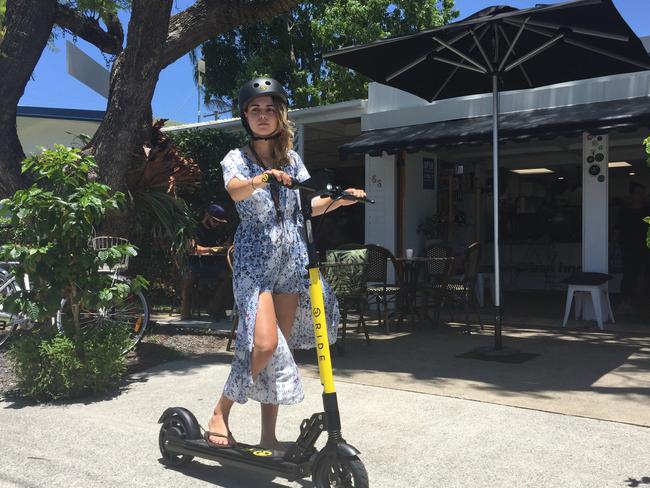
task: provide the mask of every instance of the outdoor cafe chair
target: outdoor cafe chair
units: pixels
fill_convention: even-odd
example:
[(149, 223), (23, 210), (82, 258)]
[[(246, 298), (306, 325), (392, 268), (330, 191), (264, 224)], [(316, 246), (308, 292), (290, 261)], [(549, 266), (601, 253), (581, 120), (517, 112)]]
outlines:
[(424, 255), (427, 258), (431, 258), (426, 263), (426, 273), (424, 279), (427, 285), (427, 286), (438, 287), (442, 287), (443, 280), (448, 272), (448, 262), (444, 259), (437, 259), (440, 258), (446, 258), (453, 257), (451, 246), (441, 243), (439, 244), (434, 244), (426, 248)]
[(436, 272), (429, 272), (429, 279), (422, 284), (419, 288), (419, 292), (423, 303), (422, 307), (427, 310), (433, 307), (434, 315), (433, 323), (436, 327), (439, 323), (441, 310), (448, 298), (448, 285), (454, 273), (455, 259), (453, 256), (438, 256), (436, 257), (428, 257), (426, 263), (429, 270), (433, 270)]
[[(368, 286), (367, 288), (368, 300), (375, 303), (377, 308), (378, 324), (381, 329), (383, 319), (386, 328), (386, 332), (389, 332), (388, 314), (388, 305), (390, 301), (395, 302), (401, 291), (401, 286), (399, 282), (399, 270), (395, 256), (387, 249), (381, 246), (373, 244), (369, 244), (365, 246), (368, 251), (368, 267), (367, 276)], [(397, 283), (388, 283), (388, 263), (391, 263)]]
[(321, 271), (338, 300), (342, 324), (341, 340), (337, 342), (337, 351), (340, 355), (344, 352), (347, 327), (347, 317), (352, 310), (358, 314), (357, 330), (363, 330), (367, 343), (371, 344), (364, 316), (367, 308), (367, 285), (368, 251), (365, 247), (360, 249), (340, 250), (331, 250), (326, 253), (326, 262), (321, 263)]
[[(469, 318), (469, 314), (470, 304), (474, 308), (477, 314), (481, 330), (484, 328), (482, 322), (475, 289), (479, 265), (480, 253), (480, 243), (474, 241), (466, 248), (464, 260), (463, 274), (457, 277), (450, 278), (447, 284), (444, 298), (445, 302), (450, 301), (452, 306), (457, 303), (463, 304), (465, 311), (465, 326), (463, 331), (467, 333), (471, 332)], [(453, 321), (453, 311), (450, 307), (451, 320)]]

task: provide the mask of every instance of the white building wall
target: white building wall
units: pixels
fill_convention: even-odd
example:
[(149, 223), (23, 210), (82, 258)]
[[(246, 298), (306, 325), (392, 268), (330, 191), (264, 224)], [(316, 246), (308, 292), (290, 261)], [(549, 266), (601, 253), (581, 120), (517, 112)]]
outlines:
[(81, 133), (92, 137), (99, 126), (99, 122), (31, 117), (19, 117), (17, 119), (17, 130), (24, 153), (29, 156), (31, 154), (40, 154), (43, 148), (52, 149), (55, 144), (59, 144), (72, 147), (79, 147), (83, 145), (78, 137)]
[(395, 156), (390, 156), (374, 157), (366, 156), (365, 163), (365, 188), (370, 198), (376, 200), (374, 205), (369, 204), (365, 206), (365, 242), (380, 245), (395, 253), (396, 201), (396, 191)]
[(407, 154), (405, 164), (405, 192), (404, 225), (405, 249), (412, 248), (416, 255), (422, 255), (425, 245), (425, 237), (417, 233), (417, 228), (419, 223), (426, 217), (434, 213), (436, 203), (435, 190), (423, 189), (423, 158), (430, 158), (435, 159), (435, 155), (428, 153), (418, 153), (414, 154)]

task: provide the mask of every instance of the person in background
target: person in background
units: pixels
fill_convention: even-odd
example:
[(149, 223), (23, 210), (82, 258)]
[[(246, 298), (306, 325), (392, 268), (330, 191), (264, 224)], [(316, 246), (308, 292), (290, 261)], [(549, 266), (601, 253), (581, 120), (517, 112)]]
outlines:
[(190, 319), (191, 295), (194, 284), (201, 278), (207, 278), (215, 282), (215, 292), (208, 308), (210, 315), (217, 319), (223, 318), (225, 312), (224, 303), (231, 294), (231, 282), (225, 256), (228, 248), (232, 243), (232, 238), (225, 210), (219, 204), (211, 204), (205, 211), (203, 217), (195, 229), (195, 238), (190, 241), (188, 248), (189, 270), (184, 274), (181, 286), (181, 319), (185, 320)]
[(637, 182), (631, 182), (629, 188), (631, 200), (630, 205), (622, 208), (619, 213), (615, 229), (621, 252), (623, 275), (621, 286), (622, 301), (618, 311), (622, 313), (631, 312), (633, 303), (647, 300), (647, 296), (643, 296), (644, 291), (648, 291), (648, 269), (650, 265), (650, 251), (646, 244), (648, 225), (643, 219), (650, 216), (650, 207), (646, 204), (645, 187)]

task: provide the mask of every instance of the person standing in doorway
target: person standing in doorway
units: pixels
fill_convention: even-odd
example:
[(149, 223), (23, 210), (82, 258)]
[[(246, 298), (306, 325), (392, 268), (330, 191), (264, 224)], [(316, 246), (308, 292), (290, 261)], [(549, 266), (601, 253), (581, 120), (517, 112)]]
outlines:
[(208, 312), (217, 320), (224, 317), (224, 304), (231, 295), (231, 282), (225, 256), (228, 248), (232, 242), (232, 236), (225, 210), (220, 205), (213, 203), (207, 207), (201, 220), (196, 227), (194, 239), (189, 242), (188, 249), (188, 265), (181, 282), (181, 319), (186, 320), (190, 318), (191, 296), (194, 285), (199, 279), (207, 279), (213, 282), (215, 291), (208, 305)]

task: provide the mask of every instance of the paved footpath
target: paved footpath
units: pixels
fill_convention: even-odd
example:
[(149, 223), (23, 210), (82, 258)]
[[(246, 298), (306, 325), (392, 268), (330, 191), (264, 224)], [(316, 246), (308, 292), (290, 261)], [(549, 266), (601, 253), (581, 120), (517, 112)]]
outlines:
[[(606, 488), (632, 486), (650, 486), (650, 429), (638, 426), (386, 388), (339, 382), (338, 389), (345, 437), (360, 450), (373, 488), (464, 487)], [(175, 471), (162, 466), (157, 444), (159, 414), (168, 406), (187, 406), (201, 422), (206, 420), (230, 367), (190, 360), (166, 364), (145, 373), (114, 398), (65, 405), (25, 406), (6, 401), (0, 402), (0, 444), (2, 448), (1, 487), (221, 487), (228, 488), (313, 487), (311, 480), (292, 483), (222, 467), (210, 461), (196, 460), (185, 471)], [(281, 440), (295, 439), (301, 419), (320, 409), (320, 384), (316, 378), (304, 378), (307, 399), (302, 404), (281, 409), (279, 432)], [(234, 408), (230, 425), (237, 439), (254, 443), (259, 429), (259, 410), (253, 402)]]

